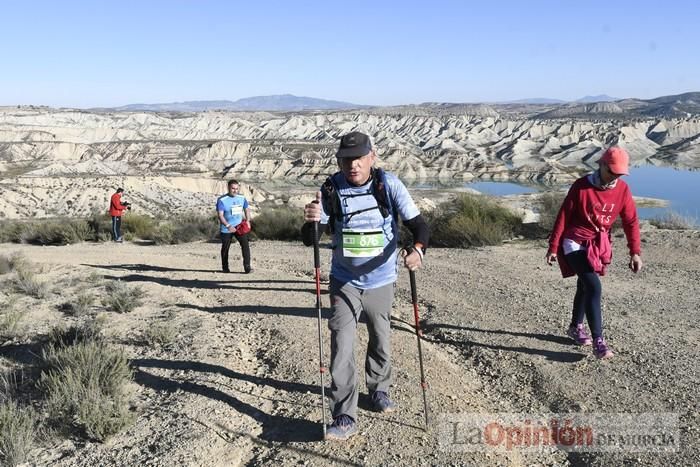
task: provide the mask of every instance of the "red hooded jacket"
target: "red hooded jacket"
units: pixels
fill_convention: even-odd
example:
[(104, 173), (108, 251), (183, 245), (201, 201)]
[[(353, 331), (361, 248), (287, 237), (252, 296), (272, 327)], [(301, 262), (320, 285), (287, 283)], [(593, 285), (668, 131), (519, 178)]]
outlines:
[(126, 207), (122, 205), (121, 199), (122, 193), (115, 193), (111, 196), (109, 212), (110, 216), (117, 216), (117, 217), (121, 216), (126, 209)]
[[(604, 236), (609, 240), (609, 232), (618, 215), (621, 217), (630, 255), (640, 254), (640, 235), (636, 207), (628, 185), (623, 180), (618, 179), (615, 187), (605, 190), (597, 188), (588, 181), (588, 176), (584, 176), (576, 181), (571, 187), (560, 209), (550, 236), (548, 253), (556, 253), (560, 260), (558, 261), (564, 277), (575, 275), (563, 258), (562, 239), (567, 238), (587, 246), (594, 245), (602, 259), (612, 254), (611, 248), (608, 254), (606, 242), (602, 241)], [(591, 256), (593, 252), (589, 251), (589, 262)], [(604, 275), (604, 266), (601, 271)]]

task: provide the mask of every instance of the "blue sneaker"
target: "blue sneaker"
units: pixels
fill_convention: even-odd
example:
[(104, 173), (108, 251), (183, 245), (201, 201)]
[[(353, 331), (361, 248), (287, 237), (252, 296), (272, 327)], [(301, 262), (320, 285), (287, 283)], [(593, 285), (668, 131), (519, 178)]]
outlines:
[(324, 440), (337, 440), (344, 441), (357, 434), (358, 430), (356, 422), (349, 416), (344, 414), (335, 418), (332, 424), (328, 426), (325, 435)]
[(383, 391), (377, 391), (372, 394), (371, 400), (372, 399), (374, 410), (381, 413), (388, 413), (392, 412), (396, 410), (396, 404), (392, 401), (390, 399), (387, 393)]

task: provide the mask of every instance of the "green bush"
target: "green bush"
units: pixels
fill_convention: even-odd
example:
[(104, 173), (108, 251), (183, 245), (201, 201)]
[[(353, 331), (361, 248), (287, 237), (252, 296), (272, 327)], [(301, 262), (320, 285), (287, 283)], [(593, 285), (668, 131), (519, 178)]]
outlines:
[(133, 234), (134, 237), (142, 239), (150, 239), (156, 229), (157, 223), (154, 219), (148, 216), (140, 214), (126, 214), (122, 219), (121, 230), (125, 237), (129, 234)]
[(0, 243), (21, 243), (21, 235), (24, 228), (25, 223), (18, 221), (2, 221), (0, 224)]
[(204, 216), (193, 214), (186, 214), (188, 215), (179, 216), (175, 222), (175, 236), (174, 240), (178, 243), (184, 243), (202, 240), (208, 241), (214, 239), (218, 232), (219, 223), (215, 216)]
[(505, 240), (513, 237), (514, 233), (522, 223), (522, 218), (501, 206), (488, 197), (481, 195), (462, 194), (452, 202), (442, 204), (431, 223), (431, 245), (446, 247), (456, 247), (463, 248), (498, 244)]
[(40, 376), (39, 385), (45, 396), (47, 409), (52, 420), (61, 425), (71, 425), (78, 429), (88, 438), (103, 441), (132, 423), (134, 418), (129, 409), (128, 385), (134, 377), (123, 351), (112, 348), (104, 341), (100, 340), (77, 341), (74, 345), (49, 346), (42, 354), (45, 367)]
[(39, 221), (23, 222), (17, 221), (4, 223), (0, 229), (0, 241), (44, 245), (64, 245), (94, 239), (94, 233), (88, 221), (77, 219), (72, 219), (60, 218), (58, 219), (48, 219)]
[(93, 233), (95, 241), (107, 241), (111, 240), (111, 218), (109, 214), (98, 211), (93, 211), (87, 221)]
[(30, 407), (22, 407), (15, 401), (11, 399), (7, 399), (0, 402), (0, 459), (2, 459), (2, 465), (14, 466), (26, 462), (30, 451), (31, 451), (36, 443), (38, 430), (38, 422), (39, 418), (36, 412)]
[(175, 239), (175, 229), (173, 225), (168, 223), (163, 223), (158, 226), (148, 240), (152, 240), (156, 244), (173, 244), (177, 243)]
[(257, 238), (275, 240), (301, 240), (300, 230), (304, 222), (301, 210), (288, 207), (262, 210), (252, 221), (252, 232)]
[(120, 281), (111, 281), (106, 284), (106, 294), (101, 303), (110, 310), (120, 313), (126, 313), (131, 311), (142, 304), (141, 298), (146, 294), (140, 287), (131, 287)]
[(214, 216), (204, 216), (191, 213), (177, 216), (174, 220), (161, 223), (158, 227), (158, 231), (150, 238), (157, 244), (174, 244), (191, 242), (196, 241), (209, 241), (215, 238), (217, 234), (218, 222)]

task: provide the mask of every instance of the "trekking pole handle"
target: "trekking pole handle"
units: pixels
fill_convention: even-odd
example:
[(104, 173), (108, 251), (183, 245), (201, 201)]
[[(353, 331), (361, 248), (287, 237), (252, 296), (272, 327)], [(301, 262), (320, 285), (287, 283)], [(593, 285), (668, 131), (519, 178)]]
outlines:
[[(315, 220), (314, 225), (313, 233), (314, 237), (313, 241), (314, 247), (314, 266), (316, 269), (320, 268), (319, 237), (320, 237), (319, 229), (320, 231), (319, 226), (320, 222)], [(318, 201), (315, 200), (314, 203), (318, 204)]]
[(411, 297), (412, 303), (417, 304), (418, 302), (417, 295), (416, 278), (415, 271), (410, 270), (409, 273), (410, 284), (411, 292)]
[[(412, 303), (417, 304), (418, 300), (417, 299), (417, 289), (416, 284), (415, 271), (409, 269), (409, 274), (411, 293)], [(407, 256), (411, 254), (415, 249), (415, 246), (408, 246), (404, 249)]]

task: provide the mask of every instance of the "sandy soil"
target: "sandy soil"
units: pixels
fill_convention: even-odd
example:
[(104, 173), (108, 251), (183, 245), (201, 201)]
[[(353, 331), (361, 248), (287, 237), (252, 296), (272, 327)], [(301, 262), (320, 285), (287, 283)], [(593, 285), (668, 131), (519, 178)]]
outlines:
[[(103, 444), (79, 440), (51, 441), (32, 453), (32, 464), (61, 466), (174, 465), (209, 466), (248, 465), (700, 465), (698, 398), (698, 339), (700, 232), (644, 231), (644, 270), (636, 276), (626, 269), (623, 238), (615, 238), (617, 260), (604, 280), (604, 316), (607, 338), (617, 355), (610, 361), (596, 361), (588, 348), (576, 348), (564, 335), (575, 285), (544, 264), (544, 242), (517, 241), (496, 247), (470, 250), (430, 249), (417, 283), (425, 335), (423, 346), (433, 424), (430, 432), (423, 431), (423, 411), (416, 347), (407, 275), (404, 271), (397, 286), (393, 323), (394, 385), (392, 392), (400, 410), (384, 416), (370, 411), (364, 384), (361, 388), (360, 434), (346, 443), (322, 443), (312, 251), (297, 244), (261, 241), (253, 243), (254, 271), (251, 275), (218, 273), (218, 243), (199, 243), (175, 246), (118, 245), (89, 243), (59, 247), (0, 245), (0, 255), (18, 251), (42, 268), (41, 278), (54, 284), (52, 295), (44, 301), (22, 298), (29, 312), (27, 338), (0, 346), (6, 364), (30, 363), (32, 344), (54, 324), (72, 320), (56, 308), (77, 292), (95, 287), (95, 278), (119, 279), (142, 286), (147, 292), (146, 303), (129, 314), (107, 313), (110, 339), (125, 349), (135, 368), (134, 397), (135, 425)], [(680, 416), (680, 450), (675, 453), (576, 454), (563, 451), (454, 453), (438, 442), (436, 425), (442, 413), (542, 413), (565, 412), (603, 413), (674, 412)], [(148, 326), (167, 320), (179, 330), (173, 345), (165, 347), (143, 345), (141, 335)], [(360, 326), (357, 360), (362, 361), (367, 332)], [(233, 246), (232, 265), (239, 263), (238, 250)], [(330, 341), (324, 324), (326, 355)], [(324, 272), (330, 255), (324, 250)], [(322, 298), (327, 313), (328, 295)]]

